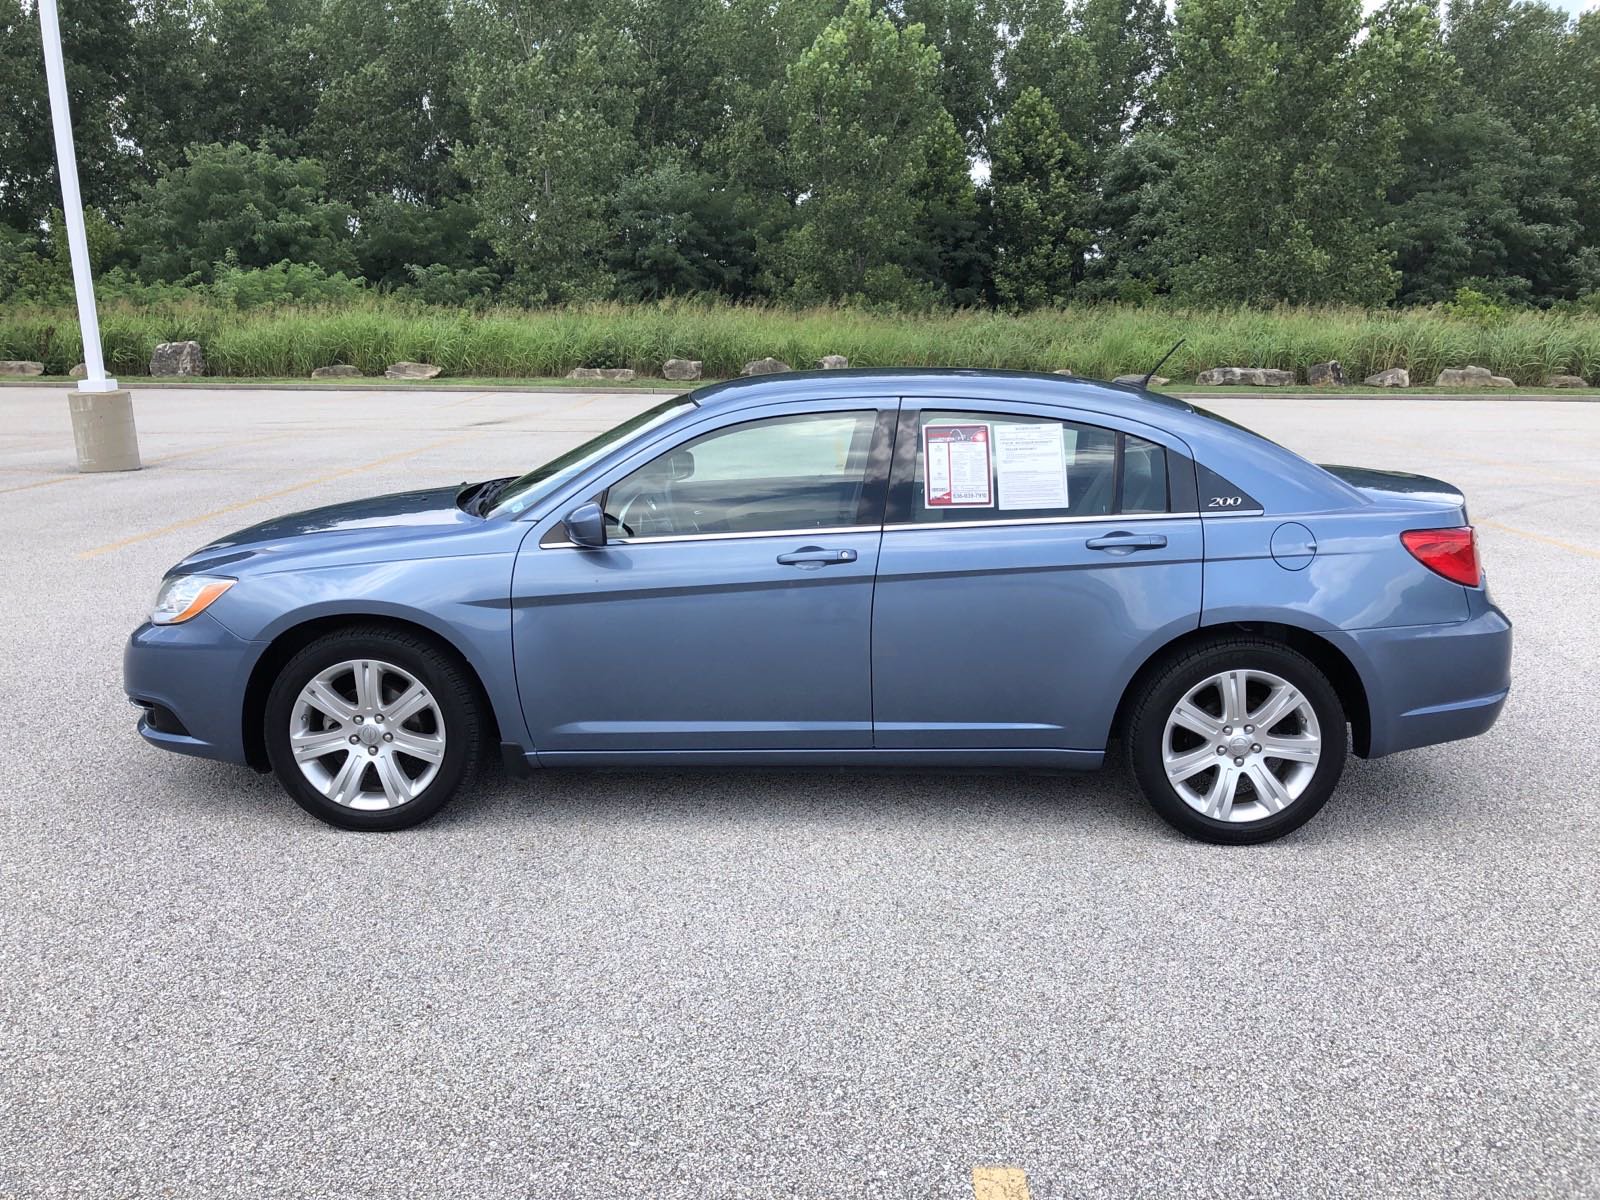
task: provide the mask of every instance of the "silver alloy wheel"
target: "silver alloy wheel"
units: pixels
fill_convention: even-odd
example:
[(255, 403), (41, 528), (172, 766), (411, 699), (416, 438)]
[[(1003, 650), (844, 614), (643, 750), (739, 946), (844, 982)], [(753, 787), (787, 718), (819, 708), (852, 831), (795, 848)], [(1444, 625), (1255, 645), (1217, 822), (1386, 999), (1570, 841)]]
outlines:
[(1322, 740), (1315, 712), (1305, 695), (1281, 677), (1265, 671), (1245, 669), (1216, 673), (1190, 689), (1171, 711), (1163, 733), (1162, 756), (1168, 780), (1184, 803), (1203, 815), (1218, 820), (1243, 823), (1263, 820), (1291, 805), (1306, 790), (1321, 758)]
[(445, 753), (446, 731), (442, 712), (432, 695), (412, 674), (388, 662), (364, 659), (341, 662), (320, 672), (302, 688), (291, 711), (289, 737), (291, 751), (305, 779), (325, 798), (351, 809), (379, 810), (397, 807), (418, 797), (436, 777)]

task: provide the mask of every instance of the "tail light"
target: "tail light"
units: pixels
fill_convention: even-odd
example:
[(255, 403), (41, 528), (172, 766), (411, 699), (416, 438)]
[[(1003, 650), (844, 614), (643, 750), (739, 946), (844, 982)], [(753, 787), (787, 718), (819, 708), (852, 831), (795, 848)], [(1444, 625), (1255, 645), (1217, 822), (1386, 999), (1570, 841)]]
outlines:
[(1471, 526), (1450, 528), (1413, 530), (1402, 533), (1401, 540), (1409, 552), (1426, 567), (1450, 581), (1469, 587), (1480, 587), (1482, 576), (1477, 552), (1475, 532)]

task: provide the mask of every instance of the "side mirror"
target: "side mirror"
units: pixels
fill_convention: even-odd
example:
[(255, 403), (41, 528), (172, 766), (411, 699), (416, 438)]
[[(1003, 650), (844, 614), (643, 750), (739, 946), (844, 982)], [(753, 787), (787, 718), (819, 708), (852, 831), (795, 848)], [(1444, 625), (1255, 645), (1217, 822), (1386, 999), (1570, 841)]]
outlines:
[(693, 452), (686, 449), (680, 449), (672, 452), (667, 456), (666, 462), (668, 479), (673, 482), (689, 479), (695, 474), (695, 462)]
[(563, 518), (569, 540), (578, 546), (590, 548), (603, 548), (606, 544), (605, 516), (601, 504), (591, 501), (572, 510)]

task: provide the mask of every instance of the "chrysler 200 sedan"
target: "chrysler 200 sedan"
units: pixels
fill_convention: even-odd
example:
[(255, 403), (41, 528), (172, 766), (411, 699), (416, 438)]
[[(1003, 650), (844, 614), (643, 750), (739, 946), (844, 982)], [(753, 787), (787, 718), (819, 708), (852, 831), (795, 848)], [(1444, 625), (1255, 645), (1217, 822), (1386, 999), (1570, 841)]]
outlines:
[(1335, 790), (1348, 748), (1367, 758), (1484, 733), (1509, 692), (1510, 624), (1488, 597), (1462, 494), (1437, 479), (1313, 463), (1204, 410), (1132, 387), (1021, 373), (925, 370), (800, 373), (714, 385), (664, 402), (522, 476), (378, 497), (274, 519), (206, 545), (173, 567), (125, 653), (125, 685), (145, 740), (166, 749), (272, 770), (299, 805), (329, 823), (359, 831), (407, 828), (438, 812), (496, 747), (512, 766), (863, 765), (1096, 768), (1119, 745), (1151, 806), (1182, 833), (1218, 843), (1265, 842), (1303, 825)]

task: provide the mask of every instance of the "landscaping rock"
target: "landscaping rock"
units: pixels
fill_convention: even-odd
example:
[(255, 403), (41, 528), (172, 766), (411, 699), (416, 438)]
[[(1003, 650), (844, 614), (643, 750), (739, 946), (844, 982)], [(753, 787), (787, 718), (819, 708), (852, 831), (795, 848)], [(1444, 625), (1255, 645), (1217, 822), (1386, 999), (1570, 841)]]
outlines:
[(1546, 382), (1546, 386), (1556, 388), (1585, 388), (1589, 386), (1588, 382), (1580, 376), (1567, 374), (1557, 374), (1549, 377)]
[(385, 372), (386, 378), (402, 380), (428, 380), (437, 377), (443, 369), (437, 365), (403, 361), (390, 365)]
[(87, 367), (85, 363), (80, 362), (72, 367), (69, 372), (69, 377), (73, 379), (82, 379), (87, 377)]
[(621, 368), (598, 368), (578, 367), (569, 372), (566, 378), (572, 380), (595, 380), (630, 381), (636, 378), (636, 373), (633, 369)]
[(1405, 368), (1394, 367), (1385, 369), (1365, 378), (1364, 384), (1368, 386), (1406, 388), (1410, 386), (1409, 371)]
[(1435, 382), (1435, 386), (1511, 388), (1515, 386), (1514, 381), (1507, 377), (1493, 375), (1488, 369), (1470, 365), (1464, 368), (1447, 368), (1441, 371)]
[(1164, 386), (1172, 381), (1168, 378), (1157, 375), (1151, 377), (1148, 385), (1145, 384), (1145, 376), (1141, 374), (1123, 374), (1115, 377), (1111, 382), (1141, 386), (1157, 387)]
[(1051, 373), (1058, 375), (1065, 376), (1074, 376), (1074, 372), (1068, 368), (1060, 368), (1055, 370)]
[(29, 360), (0, 360), (0, 376), (41, 376), (45, 369), (42, 363)]
[(148, 368), (150, 376), (163, 377), (198, 376), (205, 374), (205, 364), (201, 346), (195, 341), (159, 343), (153, 351)]
[(360, 377), (361, 373), (360, 369), (351, 365), (338, 364), (314, 369), (311, 373), (311, 379), (347, 378)]
[(825, 370), (832, 370), (847, 369), (850, 363), (846, 356), (834, 354), (822, 356), (817, 362), (819, 368)]
[(679, 381), (690, 381), (702, 379), (702, 361), (676, 358), (665, 360), (661, 370), (665, 379)]
[(741, 376), (752, 376), (790, 372), (794, 369), (788, 364), (771, 356), (747, 362), (741, 370)]
[(1336, 360), (1314, 364), (1307, 369), (1307, 383), (1313, 386), (1339, 386), (1347, 382), (1341, 363)]
[(1217, 367), (1201, 372), (1197, 377), (1197, 383), (1208, 385), (1289, 386), (1296, 382), (1295, 372), (1276, 369), (1253, 367)]

